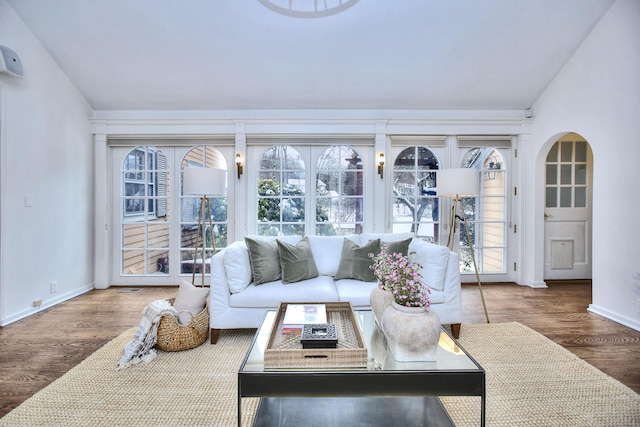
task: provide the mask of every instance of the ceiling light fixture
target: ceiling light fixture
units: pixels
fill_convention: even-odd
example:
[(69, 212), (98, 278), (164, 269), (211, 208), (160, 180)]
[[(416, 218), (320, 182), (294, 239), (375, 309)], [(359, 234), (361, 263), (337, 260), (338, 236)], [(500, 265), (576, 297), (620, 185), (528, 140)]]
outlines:
[(277, 13), (287, 16), (299, 18), (319, 18), (337, 14), (346, 10), (355, 4), (360, 0), (257, 0), (264, 6)]

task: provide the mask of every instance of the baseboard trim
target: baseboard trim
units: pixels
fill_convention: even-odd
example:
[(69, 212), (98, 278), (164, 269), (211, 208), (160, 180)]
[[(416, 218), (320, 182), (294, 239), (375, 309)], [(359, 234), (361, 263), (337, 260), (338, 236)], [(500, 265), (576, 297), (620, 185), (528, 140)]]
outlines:
[(38, 307), (31, 307), (25, 310), (13, 314), (0, 320), (0, 327), (3, 327), (22, 319), (38, 313), (46, 309), (54, 306), (62, 302), (83, 294), (94, 289), (93, 283), (60, 295), (55, 298), (43, 301), (43, 304)]
[(593, 313), (599, 315), (633, 329), (640, 332), (640, 322), (615, 313), (593, 304), (590, 304), (587, 309), (588, 311)]
[(533, 281), (535, 282), (530, 282), (522, 284), (518, 283), (519, 285), (523, 286), (527, 286), (533, 288), (539, 288), (541, 289), (548, 288), (547, 283), (543, 281)]

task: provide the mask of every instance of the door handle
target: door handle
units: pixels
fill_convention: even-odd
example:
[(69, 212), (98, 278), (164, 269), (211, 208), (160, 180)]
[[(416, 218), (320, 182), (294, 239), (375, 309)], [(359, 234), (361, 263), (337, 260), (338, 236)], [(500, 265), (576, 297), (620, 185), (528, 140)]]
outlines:
[(550, 215), (545, 212), (544, 215), (544, 219), (551, 218), (554, 216), (552, 215)]

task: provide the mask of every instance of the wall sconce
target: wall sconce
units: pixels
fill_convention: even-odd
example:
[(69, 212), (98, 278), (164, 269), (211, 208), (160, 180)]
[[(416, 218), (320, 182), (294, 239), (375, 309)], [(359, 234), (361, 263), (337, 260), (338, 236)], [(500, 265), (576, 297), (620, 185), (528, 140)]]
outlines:
[(384, 153), (381, 152), (379, 155), (378, 168), (378, 174), (379, 174), (381, 179), (383, 178), (383, 174), (384, 160)]
[(242, 158), (240, 153), (237, 153), (235, 158), (236, 162), (237, 170), (237, 178), (240, 179), (242, 174), (243, 174), (243, 169)]

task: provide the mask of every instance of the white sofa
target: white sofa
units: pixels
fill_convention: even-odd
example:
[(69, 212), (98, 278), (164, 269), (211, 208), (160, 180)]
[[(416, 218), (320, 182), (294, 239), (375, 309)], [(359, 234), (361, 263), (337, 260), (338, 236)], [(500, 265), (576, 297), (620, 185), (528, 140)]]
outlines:
[[(222, 329), (258, 328), (266, 311), (278, 309), (280, 302), (326, 302), (349, 301), (355, 309), (370, 308), (369, 296), (376, 283), (350, 279), (334, 280), (341, 258), (344, 236), (308, 236), (310, 246), (320, 276), (285, 285), (281, 280), (256, 285), (253, 281), (249, 253), (244, 241), (234, 242), (216, 254), (211, 260), (210, 313), (211, 343), (216, 344)], [(461, 288), (458, 255), (449, 251), (447, 247), (431, 244), (419, 239), (413, 238), (409, 246), (410, 255), (423, 265), (422, 279), (430, 288), (431, 309), (437, 313), (442, 323), (451, 325), (454, 336), (458, 337), (462, 318), (461, 307)], [(364, 234), (345, 236), (360, 246), (378, 237), (382, 242), (401, 241), (413, 236), (407, 233), (362, 233)], [(276, 238), (294, 246), (303, 239), (299, 236), (286, 236)], [(255, 239), (273, 240), (274, 238), (250, 236)]]

